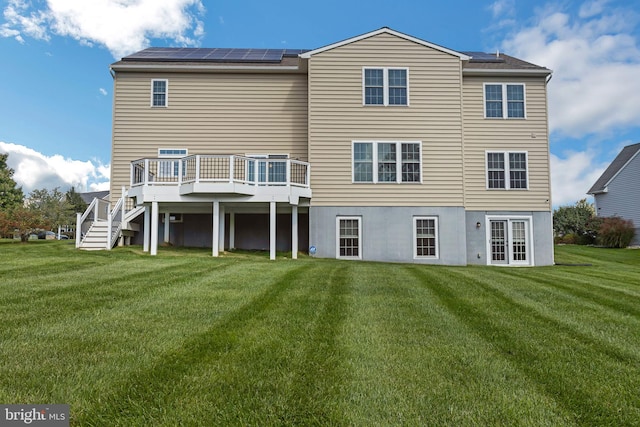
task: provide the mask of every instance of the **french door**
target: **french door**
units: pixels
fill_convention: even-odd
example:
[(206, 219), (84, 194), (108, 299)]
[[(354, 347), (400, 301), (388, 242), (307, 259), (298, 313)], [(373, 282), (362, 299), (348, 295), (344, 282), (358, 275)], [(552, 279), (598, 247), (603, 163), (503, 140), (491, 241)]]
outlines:
[(250, 155), (248, 156), (259, 160), (249, 163), (248, 167), (249, 179), (252, 181), (256, 181), (259, 183), (285, 183), (287, 174), (286, 171), (288, 155)]
[(530, 220), (518, 218), (496, 218), (494, 219), (489, 219), (489, 263), (496, 264), (531, 265), (532, 261), (530, 228)]

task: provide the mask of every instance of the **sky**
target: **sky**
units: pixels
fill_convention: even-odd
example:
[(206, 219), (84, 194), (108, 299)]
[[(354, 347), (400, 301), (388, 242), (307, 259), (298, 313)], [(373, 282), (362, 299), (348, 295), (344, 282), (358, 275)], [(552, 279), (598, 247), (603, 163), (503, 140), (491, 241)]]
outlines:
[(387, 26), (401, 32), (458, 51), (503, 52), (554, 70), (548, 89), (552, 188), (553, 206), (570, 205), (583, 198), (590, 187), (624, 146), (640, 141), (640, 0), (493, 0), (370, 0), (365, 3), (353, 0), (245, 0), (0, 0), (0, 153), (9, 153), (8, 165), (15, 170), (14, 179), (27, 195), (32, 189), (74, 187), (81, 192), (109, 189), (111, 149), (113, 80), (108, 66), (122, 57), (150, 46), (164, 46), (313, 49)]

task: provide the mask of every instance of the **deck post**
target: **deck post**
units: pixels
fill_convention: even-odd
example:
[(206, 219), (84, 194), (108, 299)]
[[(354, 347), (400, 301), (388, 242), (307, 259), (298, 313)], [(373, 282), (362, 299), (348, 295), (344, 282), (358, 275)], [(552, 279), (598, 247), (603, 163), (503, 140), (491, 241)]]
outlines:
[(213, 203), (213, 213), (212, 236), (212, 256), (217, 257), (219, 256), (219, 237), (220, 215), (220, 206), (219, 201), (215, 200)]
[(168, 212), (164, 214), (164, 243), (169, 243), (170, 229), (170, 212), (169, 214)]
[(225, 228), (225, 206), (221, 204), (220, 209), (220, 220), (219, 241), (219, 247), (222, 252), (224, 252)]
[(270, 205), (270, 260), (276, 260), (276, 202), (271, 200)]
[(158, 210), (159, 206), (157, 201), (153, 201), (151, 207), (151, 235), (150, 254), (154, 256), (157, 255), (158, 241), (158, 226), (159, 214)]
[(292, 259), (297, 259), (298, 245), (298, 205), (292, 205), (291, 220), (292, 227), (291, 231), (292, 239)]
[(144, 210), (144, 219), (143, 242), (143, 252), (149, 252), (150, 234), (150, 207), (145, 205)]
[(229, 248), (231, 249), (235, 249), (235, 215), (234, 211), (229, 213), (230, 218), (229, 225), (229, 229), (230, 233), (229, 238)]

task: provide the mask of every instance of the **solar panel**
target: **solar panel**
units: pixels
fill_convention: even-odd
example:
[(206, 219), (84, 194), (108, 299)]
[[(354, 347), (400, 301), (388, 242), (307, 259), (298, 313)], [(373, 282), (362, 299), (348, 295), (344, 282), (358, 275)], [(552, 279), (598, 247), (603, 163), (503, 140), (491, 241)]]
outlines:
[(233, 48), (160, 48), (152, 47), (122, 58), (125, 61), (143, 61), (147, 60), (162, 61), (197, 61), (220, 62), (260, 62), (277, 63), (281, 62), (283, 57), (295, 57), (304, 52), (309, 51), (304, 49), (255, 49)]
[(462, 53), (471, 57), (470, 62), (504, 62), (504, 59), (499, 57), (494, 53), (489, 53), (474, 51), (469, 51), (467, 52), (462, 52)]

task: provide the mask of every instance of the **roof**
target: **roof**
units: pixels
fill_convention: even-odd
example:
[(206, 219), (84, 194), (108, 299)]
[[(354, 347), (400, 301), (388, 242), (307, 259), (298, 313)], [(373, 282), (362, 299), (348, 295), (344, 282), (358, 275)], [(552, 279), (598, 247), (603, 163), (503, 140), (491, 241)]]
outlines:
[(640, 151), (640, 143), (636, 143), (625, 147), (623, 149), (611, 163), (604, 172), (587, 193), (592, 195), (605, 192), (609, 184)]
[(373, 31), (312, 50), (304, 49), (209, 48), (185, 48), (151, 47), (124, 57), (119, 61), (111, 65), (112, 70), (149, 70), (173, 68), (204, 71), (209, 70), (284, 71), (303, 72), (307, 69), (305, 63), (301, 64), (299, 58), (307, 59), (314, 55), (381, 34), (388, 34), (458, 57), (463, 63), (463, 73), (475, 75), (492, 75), (504, 73), (539, 75), (550, 75), (552, 70), (503, 54), (455, 51), (397, 31), (387, 27)]
[(80, 193), (80, 197), (82, 198), (85, 203), (90, 204), (93, 200), (95, 198), (104, 199), (108, 197), (110, 193), (109, 191), (98, 191), (96, 192), (90, 192)]
[(502, 53), (497, 53), (493, 54), (480, 52), (463, 52), (472, 58), (463, 64), (463, 71), (467, 74), (492, 74), (498, 72), (507, 72), (545, 74), (552, 74), (551, 70)]

